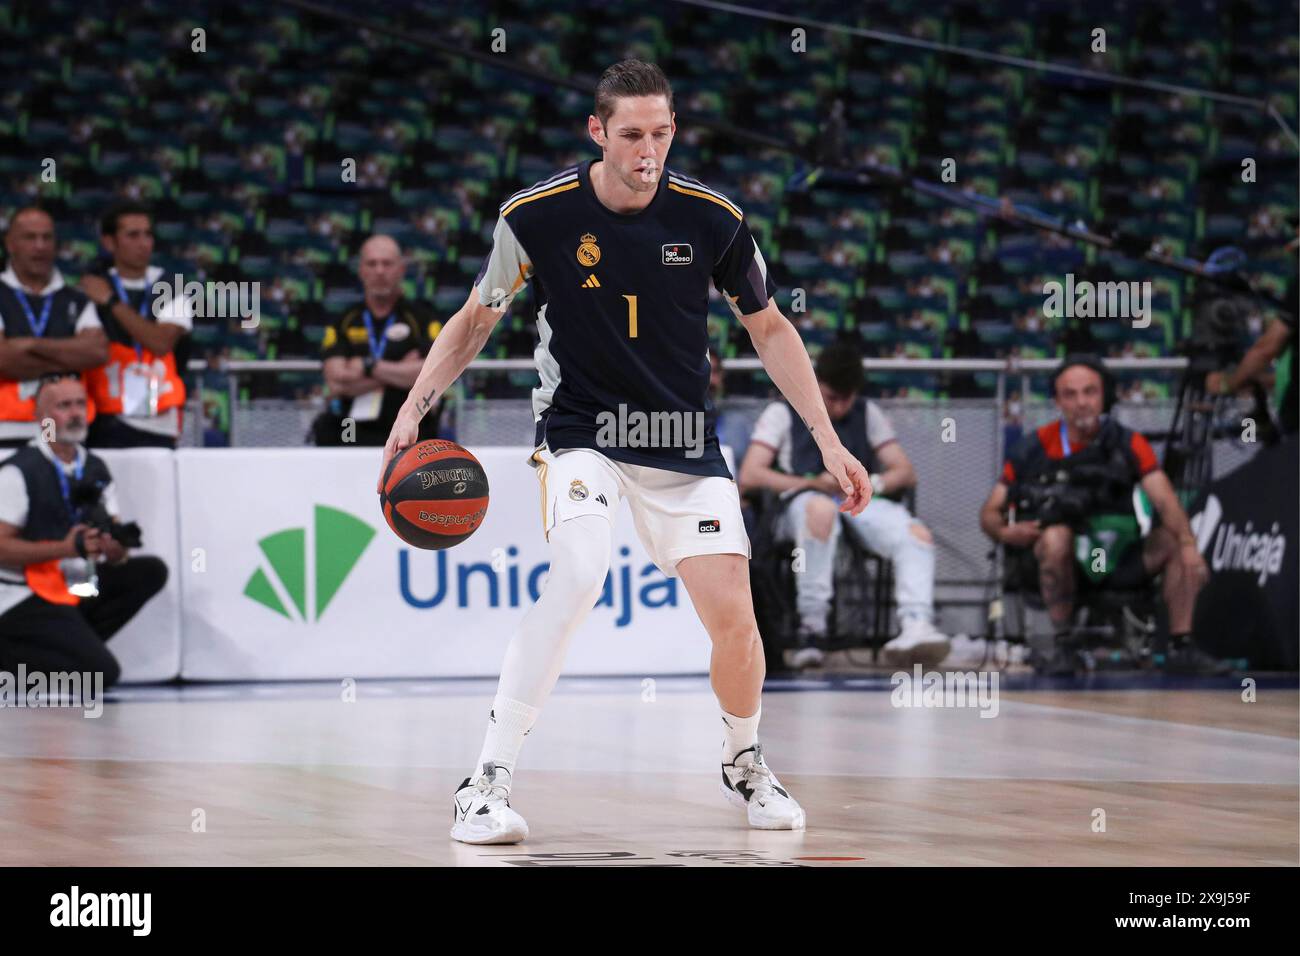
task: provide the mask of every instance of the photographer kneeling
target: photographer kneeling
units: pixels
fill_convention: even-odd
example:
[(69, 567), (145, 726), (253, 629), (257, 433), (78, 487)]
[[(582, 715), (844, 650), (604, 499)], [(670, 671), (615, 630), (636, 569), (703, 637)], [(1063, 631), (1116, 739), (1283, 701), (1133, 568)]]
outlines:
[(0, 463), (0, 670), (15, 672), (20, 663), (30, 672), (100, 672), (106, 687), (119, 680), (120, 666), (105, 645), (167, 581), (167, 566), (157, 557), (128, 557), (128, 548), (139, 546), (139, 527), (119, 522), (111, 477), (104, 461), (81, 446), (86, 436), (86, 392), (78, 377), (56, 374), (42, 378), (36, 396), (35, 413), (42, 430), (31, 442)]
[[(980, 526), (990, 538), (1007, 546), (1007, 558), (1023, 569), (1022, 578), (1035, 578), (1056, 634), (1051, 673), (1065, 674), (1075, 670), (1075, 657), (1068, 645), (1078, 573), (1083, 572), (1103, 586), (1132, 589), (1159, 574), (1163, 576), (1162, 595), (1168, 610), (1170, 643), (1167, 667), (1176, 671), (1219, 672), (1221, 667), (1198, 650), (1190, 637), (1196, 596), (1209, 572), (1174, 489), (1146, 439), (1108, 415), (1115, 388), (1109, 372), (1093, 355), (1070, 355), (1053, 374), (1054, 398), (1062, 416), (1021, 440), (1004, 464), (1003, 473), (980, 511)], [(1144, 538), (1136, 513), (1139, 487), (1160, 519)], [(1077, 551), (1076, 535), (1089, 535), (1084, 548)], [(1096, 551), (1102, 541), (1101, 566), (1097, 568)]]

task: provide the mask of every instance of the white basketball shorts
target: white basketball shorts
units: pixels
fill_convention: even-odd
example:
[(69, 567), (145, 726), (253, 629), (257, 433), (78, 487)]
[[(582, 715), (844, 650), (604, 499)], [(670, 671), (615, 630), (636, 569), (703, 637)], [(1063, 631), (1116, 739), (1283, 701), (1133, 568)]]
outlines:
[(557, 523), (579, 515), (598, 514), (614, 523), (617, 506), (624, 497), (629, 502), (638, 536), (655, 565), (668, 577), (677, 577), (675, 566), (681, 559), (697, 555), (731, 553), (750, 557), (750, 543), (744, 527), (736, 481), (720, 476), (699, 476), (615, 461), (592, 449), (565, 449), (554, 453), (544, 445), (529, 457), (540, 481), (543, 532), (548, 536)]

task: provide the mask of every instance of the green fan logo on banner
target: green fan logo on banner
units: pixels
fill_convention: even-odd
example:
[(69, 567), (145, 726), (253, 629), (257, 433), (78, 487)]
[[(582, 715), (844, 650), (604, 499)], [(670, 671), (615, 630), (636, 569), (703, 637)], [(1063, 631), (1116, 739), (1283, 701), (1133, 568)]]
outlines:
[(259, 540), (258, 544), (270, 573), (263, 566), (254, 571), (243, 590), (244, 595), (288, 619), (311, 623), (321, 617), (359, 560), (375, 534), (375, 530), (367, 523), (341, 510), (318, 505), (314, 509), (313, 533), (310, 547), (313, 584), (310, 605), (308, 592), (309, 546), (306, 528), (291, 528), (271, 534)]

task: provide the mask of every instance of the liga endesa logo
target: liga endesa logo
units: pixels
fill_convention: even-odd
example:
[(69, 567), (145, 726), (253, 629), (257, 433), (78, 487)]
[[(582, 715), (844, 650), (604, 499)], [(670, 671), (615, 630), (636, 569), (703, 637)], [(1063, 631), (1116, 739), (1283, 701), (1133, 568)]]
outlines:
[(331, 507), (316, 505), (313, 514), (314, 602), (307, 605), (308, 541), (305, 527), (285, 529), (262, 538), (257, 542), (267, 566), (257, 568), (247, 582), (243, 594), (288, 619), (309, 623), (319, 619), (359, 560), (376, 533), (372, 526), (351, 514)]

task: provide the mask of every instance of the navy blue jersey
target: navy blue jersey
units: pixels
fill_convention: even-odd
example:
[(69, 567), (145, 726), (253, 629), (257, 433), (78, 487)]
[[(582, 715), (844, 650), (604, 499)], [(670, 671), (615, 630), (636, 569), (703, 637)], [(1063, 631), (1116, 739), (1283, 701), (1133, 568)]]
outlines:
[[(541, 383), (533, 394), (537, 444), (553, 449), (592, 448), (618, 461), (691, 474), (731, 477), (717, 445), (714, 409), (707, 396), (709, 373), (707, 321), (710, 282), (724, 295), (737, 317), (762, 311), (776, 290), (741, 210), (723, 195), (670, 169), (663, 170), (654, 198), (646, 208), (630, 215), (614, 212), (598, 201), (589, 179), (590, 159), (512, 195), (500, 208), (491, 250), (476, 279), (479, 303), (503, 309), (527, 280), (533, 283), (540, 340), (535, 354)], [(602, 430), (615, 417), (632, 424), (668, 413), (701, 425), (694, 448), (677, 443), (648, 444), (631, 431), (632, 441), (610, 444)]]

